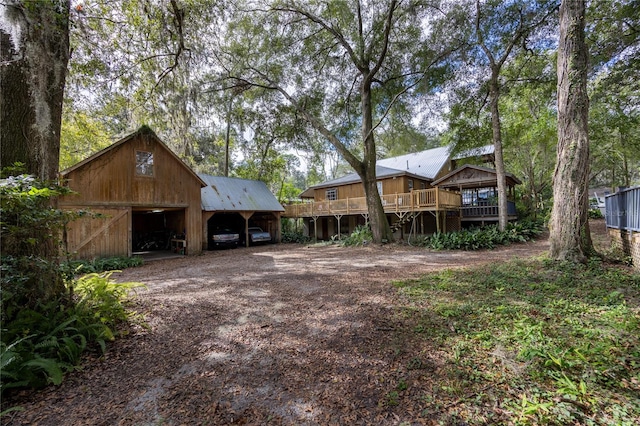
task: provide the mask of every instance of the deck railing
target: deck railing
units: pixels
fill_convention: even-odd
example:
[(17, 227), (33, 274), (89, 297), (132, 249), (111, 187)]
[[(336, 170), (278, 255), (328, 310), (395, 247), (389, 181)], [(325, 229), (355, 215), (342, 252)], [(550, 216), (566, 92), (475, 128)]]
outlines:
[(607, 227), (631, 231), (640, 231), (640, 187), (634, 187), (605, 196), (605, 218)]
[[(499, 214), (497, 205), (480, 205), (478, 206), (462, 206), (461, 210), (462, 212), (462, 218), (496, 217), (498, 217)], [(516, 216), (516, 207), (514, 202), (507, 201), (507, 216)]]
[[(459, 193), (437, 188), (415, 190), (409, 193), (392, 194), (382, 195), (381, 200), (386, 213), (434, 210), (458, 210), (461, 205), (461, 197)], [(363, 214), (368, 212), (365, 196), (359, 197), (328, 201), (309, 202), (289, 205), (285, 205), (285, 212), (283, 216), (292, 218), (337, 215)]]

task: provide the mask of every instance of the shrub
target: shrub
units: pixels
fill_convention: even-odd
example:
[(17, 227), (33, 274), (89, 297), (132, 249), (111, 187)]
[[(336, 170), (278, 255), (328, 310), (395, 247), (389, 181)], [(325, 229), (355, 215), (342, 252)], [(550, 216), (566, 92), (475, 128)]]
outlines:
[(588, 218), (591, 219), (600, 219), (604, 218), (604, 217), (600, 209), (596, 208), (593, 208), (588, 210)]
[(144, 261), (142, 257), (136, 256), (134, 257), (119, 257), (99, 258), (91, 261), (89, 260), (72, 260), (62, 265), (64, 271), (67, 276), (82, 275), (82, 274), (97, 273), (108, 271), (119, 270), (142, 265)]
[(282, 232), (281, 237), (281, 242), (286, 243), (306, 243), (310, 241), (310, 237), (306, 236), (300, 231), (291, 230), (291, 231)]
[(134, 283), (116, 283), (111, 280), (111, 272), (103, 274), (89, 274), (79, 279), (74, 283), (75, 291), (72, 305), (60, 300), (52, 301), (35, 309), (24, 309), (17, 314), (13, 321), (3, 324), (2, 337), (0, 344), (0, 360), (2, 371), (0, 378), (0, 390), (3, 394), (8, 389), (22, 387), (40, 387), (50, 384), (60, 384), (64, 374), (75, 369), (81, 360), (81, 356), (88, 350), (105, 350), (106, 342), (112, 340), (123, 331), (125, 326), (136, 313), (126, 309), (130, 299), (129, 290), (141, 285)]
[(510, 223), (504, 231), (500, 231), (496, 225), (448, 233), (437, 233), (431, 236), (425, 238), (417, 244), (436, 250), (472, 250), (489, 249), (493, 248), (497, 245), (502, 245), (514, 242), (524, 242), (532, 239), (542, 232), (542, 227), (539, 222), (529, 221), (520, 221), (522, 222)]
[[(86, 350), (104, 349), (106, 341), (114, 338), (123, 324), (128, 322), (133, 314), (126, 309), (127, 294), (134, 284), (118, 284), (111, 281), (110, 274), (92, 274), (74, 281), (71, 277), (84, 266), (62, 263), (61, 236), (66, 223), (87, 213), (63, 211), (53, 208), (53, 199), (70, 191), (54, 183), (41, 182), (28, 175), (4, 177), (0, 182), (0, 244), (0, 298), (1, 302), (0, 319), (0, 394), (11, 388), (26, 387), (39, 387), (50, 383), (59, 384), (65, 373), (76, 368)], [(96, 262), (91, 266), (95, 270), (122, 266), (122, 260)]]
[(353, 232), (342, 241), (342, 246), (363, 246), (369, 243), (373, 240), (373, 236), (371, 231), (369, 227), (360, 225), (356, 227)]
[(0, 247), (2, 266), (2, 309), (1, 316), (4, 321), (8, 312), (12, 312), (25, 307), (32, 308), (56, 298), (64, 292), (64, 278), (59, 271), (60, 236), (65, 222), (71, 218), (66, 213), (51, 207), (51, 199), (69, 191), (53, 183), (41, 182), (29, 175), (20, 175), (5, 178), (0, 181)]

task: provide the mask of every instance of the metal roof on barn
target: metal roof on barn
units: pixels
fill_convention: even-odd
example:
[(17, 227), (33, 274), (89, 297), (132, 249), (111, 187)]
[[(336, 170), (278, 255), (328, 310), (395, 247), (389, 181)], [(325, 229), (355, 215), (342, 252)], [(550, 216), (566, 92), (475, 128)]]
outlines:
[(252, 211), (269, 212), (278, 211), (282, 212), (284, 209), (264, 183), (265, 182), (245, 179), (199, 174), (199, 177), (208, 185), (201, 190), (202, 211), (222, 211), (229, 212)]

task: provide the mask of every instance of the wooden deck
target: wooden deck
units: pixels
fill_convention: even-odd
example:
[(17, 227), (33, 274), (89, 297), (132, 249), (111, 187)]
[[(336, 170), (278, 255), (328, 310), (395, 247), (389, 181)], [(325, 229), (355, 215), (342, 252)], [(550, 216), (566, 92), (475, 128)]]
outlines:
[[(394, 213), (428, 211), (458, 211), (461, 206), (461, 194), (437, 188), (431, 188), (422, 190), (415, 190), (409, 193), (382, 195), (381, 200), (386, 213)], [(350, 198), (330, 201), (308, 202), (283, 206), (286, 210), (281, 217), (293, 218), (368, 214), (365, 197), (358, 198)]]

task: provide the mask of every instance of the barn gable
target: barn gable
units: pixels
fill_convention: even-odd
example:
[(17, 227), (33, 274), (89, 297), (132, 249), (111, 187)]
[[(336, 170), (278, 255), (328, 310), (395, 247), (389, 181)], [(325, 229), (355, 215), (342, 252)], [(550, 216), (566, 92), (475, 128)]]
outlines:
[(189, 248), (188, 253), (195, 254), (201, 252), (202, 225), (200, 189), (207, 185), (147, 127), (142, 128), (61, 173), (61, 178), (68, 187), (78, 193), (61, 198), (60, 206), (67, 209), (88, 209), (104, 215), (104, 219), (82, 219), (72, 223), (68, 232), (69, 251), (81, 258), (90, 258), (112, 256), (130, 256), (135, 252), (147, 249), (168, 249), (171, 237), (179, 237)]

